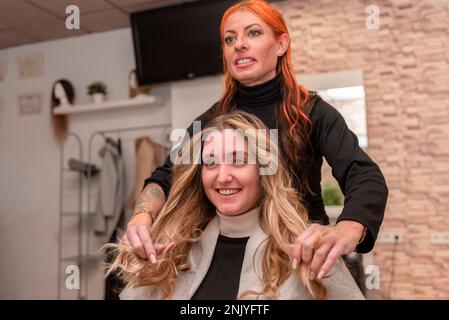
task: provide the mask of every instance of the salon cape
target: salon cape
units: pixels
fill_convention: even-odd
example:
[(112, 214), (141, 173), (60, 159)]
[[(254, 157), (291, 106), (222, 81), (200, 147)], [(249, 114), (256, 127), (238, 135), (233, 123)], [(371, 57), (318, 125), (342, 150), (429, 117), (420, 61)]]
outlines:
[[(205, 277), (211, 263), (219, 233), (219, 219), (216, 215), (206, 227), (202, 234), (200, 241), (193, 245), (187, 257), (187, 262), (191, 264), (191, 268), (187, 271), (179, 272), (172, 298), (176, 300), (190, 300)], [(261, 261), (263, 249), (267, 235), (258, 224), (249, 238), (246, 247), (240, 278), (238, 295), (247, 290), (253, 290), (261, 292), (264, 286), (258, 275), (262, 275)], [(340, 300), (365, 299), (343, 262), (339, 259), (331, 271), (329, 276), (322, 280), (328, 291), (329, 300)], [(302, 281), (295, 275), (291, 274), (278, 290), (278, 300), (308, 300), (312, 299)], [(152, 290), (146, 286), (135, 288), (128, 286), (120, 293), (120, 300), (161, 300), (162, 293), (160, 289)], [(247, 295), (242, 299), (267, 299), (267, 296)]]

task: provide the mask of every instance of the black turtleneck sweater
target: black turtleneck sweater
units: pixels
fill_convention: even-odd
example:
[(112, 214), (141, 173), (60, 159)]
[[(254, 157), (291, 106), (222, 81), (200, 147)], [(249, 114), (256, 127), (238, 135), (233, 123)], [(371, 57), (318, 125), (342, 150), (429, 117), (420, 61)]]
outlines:
[[(310, 220), (318, 223), (329, 224), (329, 219), (325, 212), (323, 201), (321, 195), (321, 169), (324, 156), (332, 169), (332, 173), (345, 196), (345, 201), (343, 211), (336, 221), (351, 220), (362, 223), (367, 229), (367, 234), (364, 241), (357, 248), (357, 252), (364, 253), (368, 252), (373, 248), (384, 214), (388, 193), (385, 180), (379, 168), (374, 162), (359, 146), (357, 137), (347, 126), (341, 114), (317, 95), (308, 108), (309, 116), (312, 122), (312, 132), (311, 139), (313, 151), (310, 155), (313, 159), (312, 164), (308, 171), (308, 183), (315, 195), (307, 193), (304, 200), (309, 213)], [(236, 103), (237, 109), (248, 112), (255, 115), (264, 122), (269, 129), (279, 129), (279, 120), (276, 115), (280, 115), (279, 109), (281, 98), (281, 82), (278, 76), (264, 83), (250, 87), (239, 84), (237, 88)], [(168, 157), (164, 165), (156, 169), (151, 176), (145, 180), (145, 186), (150, 183), (156, 183), (160, 185), (167, 197), (171, 187), (171, 173), (172, 163)], [(215, 103), (210, 109), (195, 119), (203, 124), (207, 123), (219, 103)], [(192, 125), (187, 130), (191, 136), (193, 129)]]

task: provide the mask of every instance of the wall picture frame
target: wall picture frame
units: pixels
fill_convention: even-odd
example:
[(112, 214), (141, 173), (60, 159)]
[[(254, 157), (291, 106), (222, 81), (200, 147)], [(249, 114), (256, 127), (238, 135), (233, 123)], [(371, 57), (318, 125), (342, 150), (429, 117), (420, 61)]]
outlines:
[(20, 94), (17, 99), (18, 101), (19, 116), (33, 115), (40, 114), (42, 111), (43, 97), (42, 93), (31, 93), (27, 94)]
[(34, 53), (17, 57), (17, 62), (18, 78), (21, 80), (25, 79), (41, 77), (44, 71), (44, 58), (42, 53)]

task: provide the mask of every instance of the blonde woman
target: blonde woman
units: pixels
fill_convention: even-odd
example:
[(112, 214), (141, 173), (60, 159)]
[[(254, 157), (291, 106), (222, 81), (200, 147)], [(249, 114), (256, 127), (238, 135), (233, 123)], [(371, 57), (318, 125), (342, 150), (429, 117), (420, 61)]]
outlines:
[(278, 156), (277, 140), (257, 117), (244, 112), (236, 111), (213, 119), (200, 134), (196, 135), (185, 144), (173, 166), (173, 185), (168, 199), (150, 230), (150, 235), (155, 244), (157, 255), (153, 261), (144, 259), (137, 255), (129, 244), (107, 245), (114, 248), (117, 255), (112, 264), (107, 267), (109, 272), (117, 272), (128, 285), (119, 296), (123, 299), (239, 299), (243, 298), (284, 299), (363, 299), (363, 296), (343, 263), (338, 262), (324, 279), (311, 279), (309, 265), (292, 263), (290, 256), (295, 239), (307, 228), (307, 213), (284, 165)]

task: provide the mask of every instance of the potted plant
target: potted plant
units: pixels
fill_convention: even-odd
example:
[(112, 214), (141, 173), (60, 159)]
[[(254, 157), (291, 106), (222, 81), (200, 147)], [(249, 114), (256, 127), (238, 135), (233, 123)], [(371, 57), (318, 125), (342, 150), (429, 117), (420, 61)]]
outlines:
[(337, 218), (340, 214), (342, 210), (344, 202), (344, 196), (340, 189), (338, 185), (333, 183), (327, 182), (322, 188), (322, 196), (325, 207), (326, 212), (330, 218), (331, 224), (334, 224)]
[(92, 98), (94, 103), (102, 103), (104, 100), (104, 98), (107, 93), (107, 89), (106, 85), (102, 82), (94, 82), (88, 86), (88, 94), (93, 97)]

